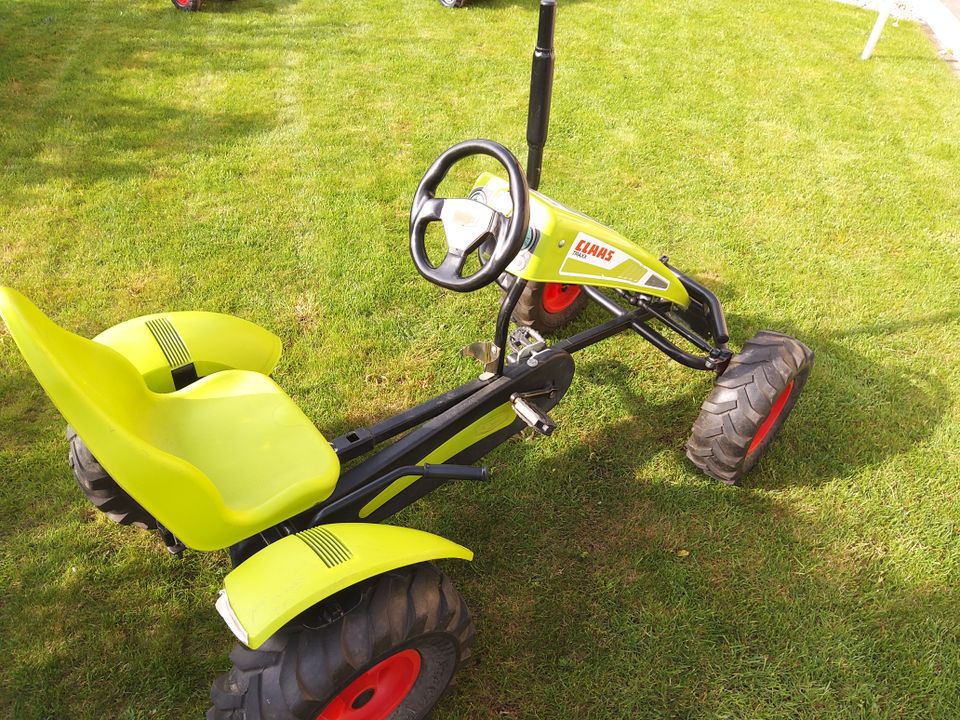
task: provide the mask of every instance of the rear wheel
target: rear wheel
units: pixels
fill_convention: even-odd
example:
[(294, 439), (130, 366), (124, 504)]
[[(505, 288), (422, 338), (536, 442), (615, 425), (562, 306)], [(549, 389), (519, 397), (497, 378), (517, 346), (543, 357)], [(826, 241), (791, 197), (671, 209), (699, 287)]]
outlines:
[(230, 655), (235, 667), (216, 681), (210, 694), (214, 704), (207, 714), (207, 720), (252, 720), (260, 717), (275, 720), (420, 720), (426, 717), (446, 691), (457, 669), (469, 661), (475, 630), (465, 603), (446, 576), (427, 563), (383, 574), (361, 590), (359, 599), (332, 621), (323, 624), (303, 616), (277, 633), (255, 651), (238, 644)]
[(96, 459), (72, 427), (68, 425), (66, 433), (69, 444), (68, 459), (78, 486), (92, 503), (112, 520), (122, 525), (131, 525), (150, 530), (157, 528), (157, 521), (116, 482)]
[(189, 11), (199, 11), (201, 8), (203, 0), (172, 0), (173, 5), (178, 9)]
[(737, 484), (757, 463), (781, 428), (795, 405), (812, 367), (814, 352), (793, 337), (763, 330), (745, 344), (742, 352), (734, 356), (704, 403), (687, 444), (687, 457), (707, 475), (729, 484)]
[(449, 8), (457, 8), (462, 7), (466, 4), (467, 0), (438, 0), (442, 5)]
[(528, 282), (513, 312), (513, 316), (518, 325), (531, 327), (538, 332), (545, 333), (555, 332), (570, 323), (583, 309), (589, 300), (579, 285), (551, 283)]

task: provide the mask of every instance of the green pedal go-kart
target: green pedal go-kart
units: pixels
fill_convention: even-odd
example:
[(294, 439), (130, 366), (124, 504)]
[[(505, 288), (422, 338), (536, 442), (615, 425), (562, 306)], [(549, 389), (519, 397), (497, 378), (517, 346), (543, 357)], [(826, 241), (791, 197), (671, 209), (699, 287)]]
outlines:
[[(415, 267), (427, 280), (462, 293), (497, 283), (504, 289), (493, 340), (464, 349), (485, 364), (480, 377), (389, 419), (328, 441), (269, 375), (281, 352), (275, 335), (242, 319), (206, 312), (161, 313), (124, 322), (89, 341), (59, 327), (18, 291), (0, 288), (0, 314), (34, 374), (67, 421), (71, 464), (81, 489), (102, 511), (120, 523), (158, 530), (171, 552), (228, 550), (233, 563), (215, 607), (237, 639), (231, 670), (214, 682), (209, 720), (413, 720), (428, 715), (459, 668), (470, 660), (475, 628), (463, 598), (432, 561), (446, 558), (473, 559), (471, 550), (434, 534), (379, 523), (450, 480), (486, 480), (487, 471), (471, 464), (527, 427), (547, 436), (557, 427), (549, 414), (569, 388), (574, 374), (573, 352), (631, 329), (675, 361), (717, 376), (687, 445), (687, 457), (710, 476), (735, 484), (756, 464), (789, 415), (810, 372), (813, 353), (797, 339), (762, 331), (732, 354), (720, 303), (707, 289), (614, 231), (529, 189), (527, 176), (539, 178), (552, 72), (553, 1), (544, 0), (529, 119), (530, 163), (526, 174), (506, 147), (484, 139), (461, 143), (444, 152), (428, 170), (413, 199), (409, 243)], [(493, 157), (506, 175), (481, 174), (468, 198), (439, 199), (438, 187), (455, 163), (477, 154)], [(557, 330), (588, 300), (609, 312), (611, 319), (549, 345), (537, 330)], [(439, 263), (428, 257), (427, 228), (441, 225), (447, 248)], [(510, 332), (511, 315), (526, 322)], [(667, 329), (689, 349), (667, 338)]]

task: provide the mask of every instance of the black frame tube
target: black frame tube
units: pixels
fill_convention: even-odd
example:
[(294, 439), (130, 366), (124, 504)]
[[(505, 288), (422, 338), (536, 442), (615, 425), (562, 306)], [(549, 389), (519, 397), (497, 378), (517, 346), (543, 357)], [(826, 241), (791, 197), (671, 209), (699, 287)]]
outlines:
[(530, 189), (539, 189), (544, 149), (548, 132), (555, 64), (554, 42), (556, 13), (556, 0), (541, 0), (539, 8), (539, 23), (537, 43), (533, 56), (527, 126), (528, 157), (526, 173)]
[(709, 320), (712, 326), (715, 341), (722, 346), (729, 341), (729, 333), (724, 314), (719, 300), (714, 293), (698, 282), (667, 263), (665, 257), (660, 260), (675, 274), (690, 295), (699, 302), (706, 304), (709, 310)]
[[(711, 370), (715, 368), (709, 358), (699, 357), (685, 351), (670, 342), (659, 333), (638, 320), (632, 319), (632, 313), (628, 311), (594, 287), (583, 285), (582, 289), (592, 300), (616, 317), (620, 318), (630, 317), (629, 327), (654, 346), (675, 361), (689, 368), (700, 370)], [(644, 307), (640, 311), (649, 312)]]
[(407, 476), (440, 479), (451, 481), (457, 480), (468, 481), (488, 481), (489, 475), (487, 468), (452, 464), (425, 464), (423, 465), (408, 465), (397, 468), (377, 478), (329, 504), (322, 505), (310, 518), (306, 525), (314, 526), (339, 512), (361, 503), (368, 498), (378, 494), (399, 478)]
[(652, 316), (669, 327), (689, 342), (705, 352), (709, 353), (716, 349), (710, 343), (685, 326), (676, 322), (653, 305), (645, 302), (640, 306), (647, 310)]
[(511, 316), (528, 282), (520, 278), (516, 278), (503, 300), (501, 304), (496, 326), (494, 345), (499, 348), (498, 364), (496, 374), (498, 376), (502, 375), (507, 354), (507, 340)]
[(632, 328), (633, 322), (640, 322), (650, 316), (645, 310), (638, 310), (631, 312), (625, 312), (599, 325), (564, 339), (550, 347), (573, 353)]

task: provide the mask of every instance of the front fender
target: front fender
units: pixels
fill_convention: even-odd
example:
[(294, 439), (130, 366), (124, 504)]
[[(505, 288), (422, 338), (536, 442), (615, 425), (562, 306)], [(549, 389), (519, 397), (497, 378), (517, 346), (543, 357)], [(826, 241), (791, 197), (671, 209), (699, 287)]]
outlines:
[(106, 330), (93, 339), (99, 343), (111, 347), (129, 360), (143, 376), (146, 383), (154, 392), (163, 393), (171, 392), (196, 379), (227, 369), (249, 370), (269, 375), (281, 355), (281, 342), (274, 334), (244, 319), (220, 313), (189, 311), (149, 315), (129, 320)]
[(252, 556), (227, 575), (216, 607), (235, 635), (250, 648), (256, 649), (280, 628), (308, 608), (344, 589), (381, 573), (422, 562), (444, 558), (474, 559), (472, 551), (444, 538), (414, 529), (378, 524), (343, 523), (318, 526), (277, 541)]
[[(526, 280), (547, 283), (587, 285), (622, 289), (662, 298), (684, 308), (690, 306), (690, 297), (682, 282), (661, 260), (612, 229), (531, 189), (530, 196), (531, 227), (538, 231), (527, 237), (533, 246), (524, 245), (507, 269), (509, 273)], [(483, 173), (476, 182), (470, 196), (504, 213), (510, 213), (509, 187), (507, 181), (489, 173)]]

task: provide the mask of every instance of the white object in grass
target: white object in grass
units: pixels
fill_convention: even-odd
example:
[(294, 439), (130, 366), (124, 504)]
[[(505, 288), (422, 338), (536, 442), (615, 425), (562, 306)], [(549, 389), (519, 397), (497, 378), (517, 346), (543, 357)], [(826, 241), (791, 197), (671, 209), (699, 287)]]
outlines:
[(888, 0), (880, 11), (877, 20), (861, 55), (861, 60), (868, 60), (871, 56), (880, 38), (883, 29), (894, 7), (895, 0)]

